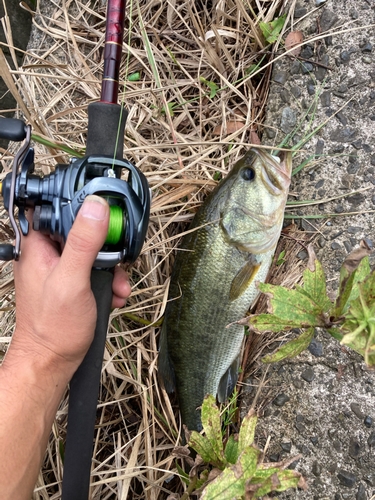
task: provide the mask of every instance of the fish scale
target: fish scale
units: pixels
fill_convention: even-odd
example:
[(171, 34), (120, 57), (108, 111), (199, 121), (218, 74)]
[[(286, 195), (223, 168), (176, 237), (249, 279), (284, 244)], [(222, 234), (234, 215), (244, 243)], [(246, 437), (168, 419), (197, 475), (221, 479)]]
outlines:
[[(265, 183), (263, 171), (265, 159), (271, 161), (271, 155), (260, 156), (252, 150), (235, 165), (230, 173), (210, 195), (195, 216), (190, 229), (197, 229), (185, 235), (181, 244), (182, 251), (178, 251), (171, 278), (168, 302), (162, 328), (158, 366), (159, 376), (168, 392), (176, 390), (183, 423), (191, 430), (201, 430), (201, 424), (199, 408), (207, 394), (219, 395), (219, 399), (224, 399), (237, 381), (238, 369), (236, 363), (244, 336), (244, 327), (233, 323), (243, 318), (258, 294), (254, 281), (264, 281), (272, 261), (275, 245), (268, 249), (267, 242), (274, 239), (275, 233), (269, 229), (269, 236), (262, 235), (262, 228), (256, 220), (256, 214), (263, 215), (267, 209), (272, 216), (278, 209), (284, 210), (287, 189), (275, 196), (277, 204), (273, 199)], [(248, 264), (250, 269), (256, 269), (255, 279), (251, 279), (244, 273), (245, 285), (234, 299), (230, 299), (231, 291), (241, 268), (247, 270)], [(251, 168), (255, 171), (257, 184), (249, 182), (249, 186), (241, 179), (242, 171)], [(263, 242), (265, 250), (258, 255), (254, 251), (254, 241), (257, 237)], [(219, 390), (221, 379), (224, 384), (224, 392)], [(272, 168), (277, 170), (278, 166), (272, 159)], [(280, 233), (281, 225), (279, 220), (276, 235)], [(250, 200), (245, 199), (250, 189)], [(252, 251), (246, 251), (247, 245)], [(230, 370), (234, 362), (235, 368)], [(227, 373), (232, 375), (229, 380)], [(258, 196), (263, 199), (253, 199)]]

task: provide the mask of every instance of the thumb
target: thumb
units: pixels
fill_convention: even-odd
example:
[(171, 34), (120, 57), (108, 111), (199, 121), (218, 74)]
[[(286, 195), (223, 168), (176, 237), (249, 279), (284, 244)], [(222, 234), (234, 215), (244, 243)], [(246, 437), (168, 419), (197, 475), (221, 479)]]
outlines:
[(59, 264), (60, 269), (65, 277), (73, 277), (74, 280), (84, 280), (89, 279), (92, 267), (97, 256), (105, 241), (108, 232), (109, 218), (109, 204), (102, 198), (95, 195), (89, 195), (85, 199), (77, 215), (73, 225), (68, 235), (67, 239)]

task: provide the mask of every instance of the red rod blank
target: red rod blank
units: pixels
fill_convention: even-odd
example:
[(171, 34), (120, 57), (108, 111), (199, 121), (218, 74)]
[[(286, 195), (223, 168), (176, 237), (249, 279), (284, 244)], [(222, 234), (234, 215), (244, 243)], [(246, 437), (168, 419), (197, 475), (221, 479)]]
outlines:
[(101, 95), (101, 102), (117, 104), (119, 81), (119, 73), (121, 60), (123, 39), (126, 0), (108, 0), (106, 28), (103, 77)]

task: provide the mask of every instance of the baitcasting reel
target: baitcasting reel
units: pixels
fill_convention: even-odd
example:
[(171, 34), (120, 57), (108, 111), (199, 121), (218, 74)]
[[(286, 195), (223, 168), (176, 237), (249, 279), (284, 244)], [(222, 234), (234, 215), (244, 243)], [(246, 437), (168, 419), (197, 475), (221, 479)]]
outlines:
[[(63, 247), (76, 216), (86, 196), (94, 194), (105, 198), (110, 206), (110, 219), (107, 239), (94, 264), (98, 268), (111, 268), (120, 262), (134, 263), (140, 252), (145, 238), (148, 224), (150, 207), (150, 192), (147, 180), (140, 170), (126, 160), (103, 155), (88, 155), (81, 159), (72, 158), (69, 165), (57, 164), (54, 172), (42, 178), (34, 174), (34, 150), (29, 147), (32, 127), (26, 126), (23, 120), (0, 118), (0, 137), (16, 141), (26, 140), (14, 159), (12, 172), (7, 175), (0, 187), (5, 207), (9, 213), (11, 224), (16, 236), (15, 246), (8, 244), (0, 245), (0, 260), (18, 260), (20, 256), (20, 231), (14, 219), (14, 205), (19, 207), (18, 220), (23, 235), (28, 235), (29, 225), (25, 215), (25, 208), (34, 208), (33, 229), (48, 235)], [(128, 177), (126, 181), (120, 179), (123, 168), (127, 171)], [(22, 169), (18, 175), (20, 165)]]

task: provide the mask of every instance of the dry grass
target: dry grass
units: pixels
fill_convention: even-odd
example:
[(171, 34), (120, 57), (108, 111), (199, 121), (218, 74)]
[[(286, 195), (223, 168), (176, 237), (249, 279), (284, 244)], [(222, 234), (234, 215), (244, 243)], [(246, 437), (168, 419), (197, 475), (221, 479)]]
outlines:
[[(219, 0), (214, 7), (207, 2), (174, 0), (149, 2), (141, 0), (127, 7), (127, 30), (131, 11), (131, 39), (125, 34), (121, 76), (123, 87), (126, 80), (125, 103), (129, 111), (125, 141), (125, 155), (145, 173), (152, 189), (153, 199), (148, 237), (141, 256), (130, 271), (133, 293), (124, 309), (113, 311), (107, 340), (98, 414), (92, 478), (92, 499), (162, 499), (172, 492), (182, 492), (184, 488), (177, 474), (172, 450), (179, 441), (181, 430), (175, 399), (167, 395), (157, 382), (158, 323), (164, 312), (176, 246), (202, 200), (254, 140), (254, 132), (260, 133), (269, 84), (271, 66), (251, 79), (246, 71), (265, 56), (262, 65), (272, 60), (272, 50), (266, 52), (258, 22), (271, 20), (285, 8), (287, 0), (255, 0), (247, 3), (240, 0)], [(87, 103), (99, 99), (104, 39), (105, 12), (103, 0), (50, 0), (48, 11), (34, 17), (34, 22), (40, 30), (32, 49), (26, 55), (23, 67), (9, 73), (3, 60), (1, 72), (17, 96), (18, 106), (38, 134), (77, 150), (84, 148), (87, 125)], [(68, 397), (66, 393), (56, 418), (44, 463), (34, 494), (35, 499), (60, 499), (63, 464), (60, 451), (66, 433)], [(7, 263), (1, 266), (0, 294), (1, 298), (0, 342), (5, 352), (14, 324), (14, 291), (11, 265)], [(67, 155), (56, 149), (47, 149), (36, 143), (36, 170), (48, 174), (56, 162), (68, 161)], [(301, 277), (301, 267), (293, 264), (299, 246), (295, 241), (283, 239), (291, 243), (289, 263), (292, 273), (280, 275), (280, 283), (294, 283)], [(11, 234), (5, 210), (1, 214), (1, 240), (8, 240)], [(3, 177), (9, 170), (14, 151), (12, 147), (2, 155)], [(219, 89), (213, 99), (209, 97), (210, 89), (201, 79), (216, 83)], [(127, 82), (127, 76), (140, 71), (140, 81)], [(264, 339), (254, 351), (254, 361), (268, 341)], [(178, 104), (170, 113), (168, 105)]]

